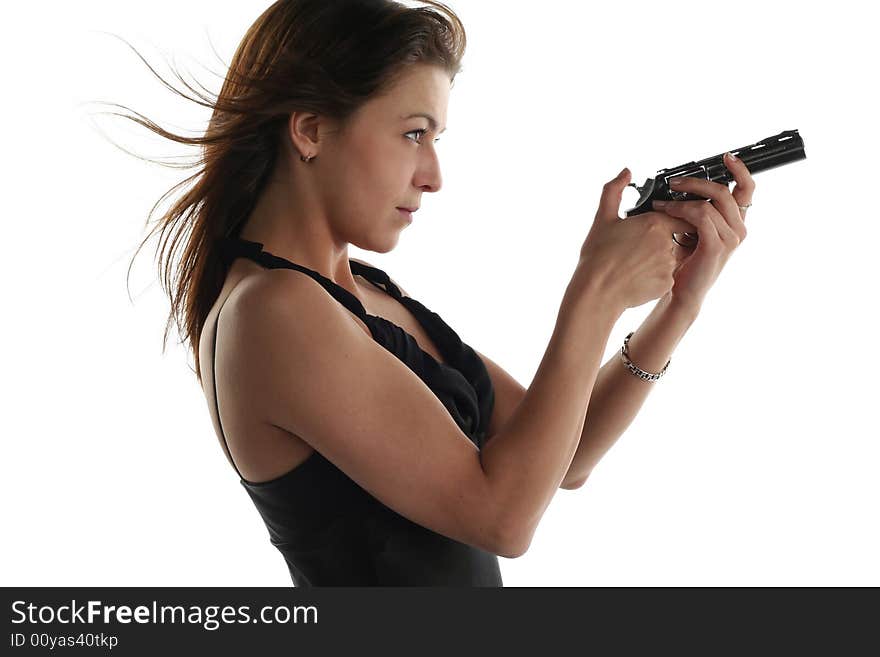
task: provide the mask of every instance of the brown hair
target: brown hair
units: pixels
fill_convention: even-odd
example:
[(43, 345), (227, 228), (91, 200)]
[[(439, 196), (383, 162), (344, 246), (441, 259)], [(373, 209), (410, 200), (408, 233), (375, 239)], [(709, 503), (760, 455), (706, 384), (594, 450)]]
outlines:
[[(183, 144), (199, 146), (201, 155), (192, 165), (169, 164), (135, 156), (165, 166), (199, 169), (163, 194), (148, 213), (147, 226), (158, 205), (179, 188), (195, 182), (156, 223), (135, 252), (132, 263), (146, 242), (159, 231), (158, 266), (161, 286), (172, 305), (163, 337), (163, 354), (173, 320), (184, 343), (188, 341), (194, 355), (196, 376), (201, 380), (198, 345), (203, 324), (222, 287), (227, 271), (216, 244), (218, 237), (238, 234), (275, 166), (288, 118), (293, 111), (312, 112), (339, 121), (341, 126), (362, 104), (392, 86), (412, 63), (440, 65), (453, 80), (460, 71), (467, 38), (462, 23), (452, 10), (436, 0), (419, 0), (430, 7), (411, 8), (390, 0), (278, 0), (262, 13), (244, 35), (231, 62), (219, 95), (197, 91), (175, 71), (176, 77), (198, 97), (191, 97), (166, 82), (132, 46), (138, 56), (165, 86), (187, 99), (213, 110), (205, 135), (191, 138), (171, 133), (139, 114), (103, 113), (127, 118), (168, 139)], [(183, 250), (176, 268), (173, 257), (183, 240)]]

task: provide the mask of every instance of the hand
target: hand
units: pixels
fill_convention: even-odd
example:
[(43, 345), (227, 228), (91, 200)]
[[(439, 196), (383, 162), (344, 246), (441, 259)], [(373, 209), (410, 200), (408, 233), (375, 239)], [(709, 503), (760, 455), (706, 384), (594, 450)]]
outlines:
[(587, 282), (587, 286), (604, 295), (604, 305), (622, 310), (640, 305), (669, 293), (674, 284), (673, 273), (680, 264), (680, 257), (675, 250), (675, 244), (671, 238), (674, 233), (695, 230), (693, 224), (660, 212), (648, 212), (623, 220), (618, 214), (623, 191), (630, 179), (630, 170), (625, 169), (604, 186), (598, 209), (589, 233), (582, 246), (575, 278)]
[(726, 185), (706, 180), (683, 176), (680, 186), (672, 186), (673, 191), (682, 191), (705, 197), (710, 201), (670, 201), (663, 205), (655, 202), (654, 207), (671, 216), (682, 219), (696, 227), (699, 239), (696, 247), (691, 254), (682, 260), (673, 275), (674, 283), (669, 295), (673, 303), (693, 308), (699, 308), (730, 256), (746, 237), (747, 233), (744, 223), (744, 212), (737, 207), (751, 204), (755, 186), (753, 179), (742, 160), (726, 154), (725, 164), (734, 177), (736, 184), (732, 194)]

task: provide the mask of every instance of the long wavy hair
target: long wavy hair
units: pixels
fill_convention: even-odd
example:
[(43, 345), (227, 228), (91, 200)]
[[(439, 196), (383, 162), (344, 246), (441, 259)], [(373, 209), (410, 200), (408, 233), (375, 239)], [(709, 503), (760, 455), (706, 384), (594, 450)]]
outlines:
[[(183, 344), (188, 342), (195, 359), (195, 373), (200, 382), (199, 341), (204, 322), (224, 283), (228, 271), (215, 242), (219, 237), (239, 234), (275, 166), (290, 115), (296, 111), (310, 112), (338, 120), (342, 126), (366, 102), (396, 83), (410, 65), (422, 63), (443, 67), (454, 83), (467, 44), (463, 23), (448, 6), (433, 0), (420, 0), (426, 7), (413, 8), (391, 0), (278, 0), (262, 13), (244, 35), (229, 66), (218, 96), (203, 87), (197, 91), (174, 70), (175, 75), (194, 96), (189, 96), (164, 80), (132, 46), (128, 45), (169, 90), (213, 111), (204, 135), (188, 137), (169, 132), (142, 115), (122, 105), (107, 103), (130, 113), (99, 112), (128, 119), (173, 142), (199, 147), (199, 157), (191, 164), (173, 164), (135, 156), (171, 168), (199, 169), (163, 194), (148, 213), (146, 226), (155, 223), (135, 252), (128, 270), (147, 241), (158, 233), (157, 259), (159, 279), (171, 307), (162, 342), (163, 354), (173, 321)], [(151, 219), (162, 201), (191, 184), (157, 221)]]

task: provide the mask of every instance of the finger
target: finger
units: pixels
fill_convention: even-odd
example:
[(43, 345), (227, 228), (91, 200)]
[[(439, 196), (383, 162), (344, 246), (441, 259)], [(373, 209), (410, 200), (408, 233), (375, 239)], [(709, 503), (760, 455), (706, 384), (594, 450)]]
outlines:
[[(745, 238), (745, 229), (737, 201), (732, 195), (726, 185), (707, 180), (690, 177), (682, 177), (670, 179), (670, 186), (673, 191), (690, 193), (709, 199), (723, 221), (726, 225), (726, 229), (722, 226), (717, 226), (719, 235), (726, 241), (730, 240), (731, 236), (735, 236), (737, 244)], [(695, 203), (705, 203), (700, 200)], [(683, 201), (686, 203), (695, 201)]]
[(712, 204), (705, 201), (668, 201), (663, 207), (663, 211), (671, 216), (681, 218), (697, 227), (699, 242), (706, 248), (713, 246), (723, 248), (727, 244), (734, 246), (738, 243), (735, 236), (717, 210)]
[(622, 199), (622, 193), (630, 181), (631, 173), (628, 168), (624, 168), (616, 177), (604, 185), (597, 213), (597, 217), (606, 220), (612, 219), (615, 220), (620, 219), (619, 214), (619, 210)]
[[(734, 177), (736, 184), (732, 194), (738, 206), (745, 206), (751, 204), (755, 188), (755, 183), (745, 163), (739, 158), (728, 152), (725, 157), (725, 165)], [(741, 211), (743, 218), (745, 217), (745, 211)]]

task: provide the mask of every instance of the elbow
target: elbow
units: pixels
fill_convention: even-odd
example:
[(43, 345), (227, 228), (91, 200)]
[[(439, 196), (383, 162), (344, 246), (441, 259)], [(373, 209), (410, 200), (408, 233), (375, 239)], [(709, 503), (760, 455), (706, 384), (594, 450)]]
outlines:
[(530, 546), (534, 532), (524, 530), (513, 525), (508, 525), (499, 532), (499, 539), (496, 544), (495, 554), (504, 558), (513, 559), (523, 556), (527, 551)]
[(576, 490), (582, 487), (588, 478), (590, 473), (588, 472), (585, 476), (575, 481), (566, 482), (564, 478), (563, 482), (559, 485), (561, 489), (570, 490)]

